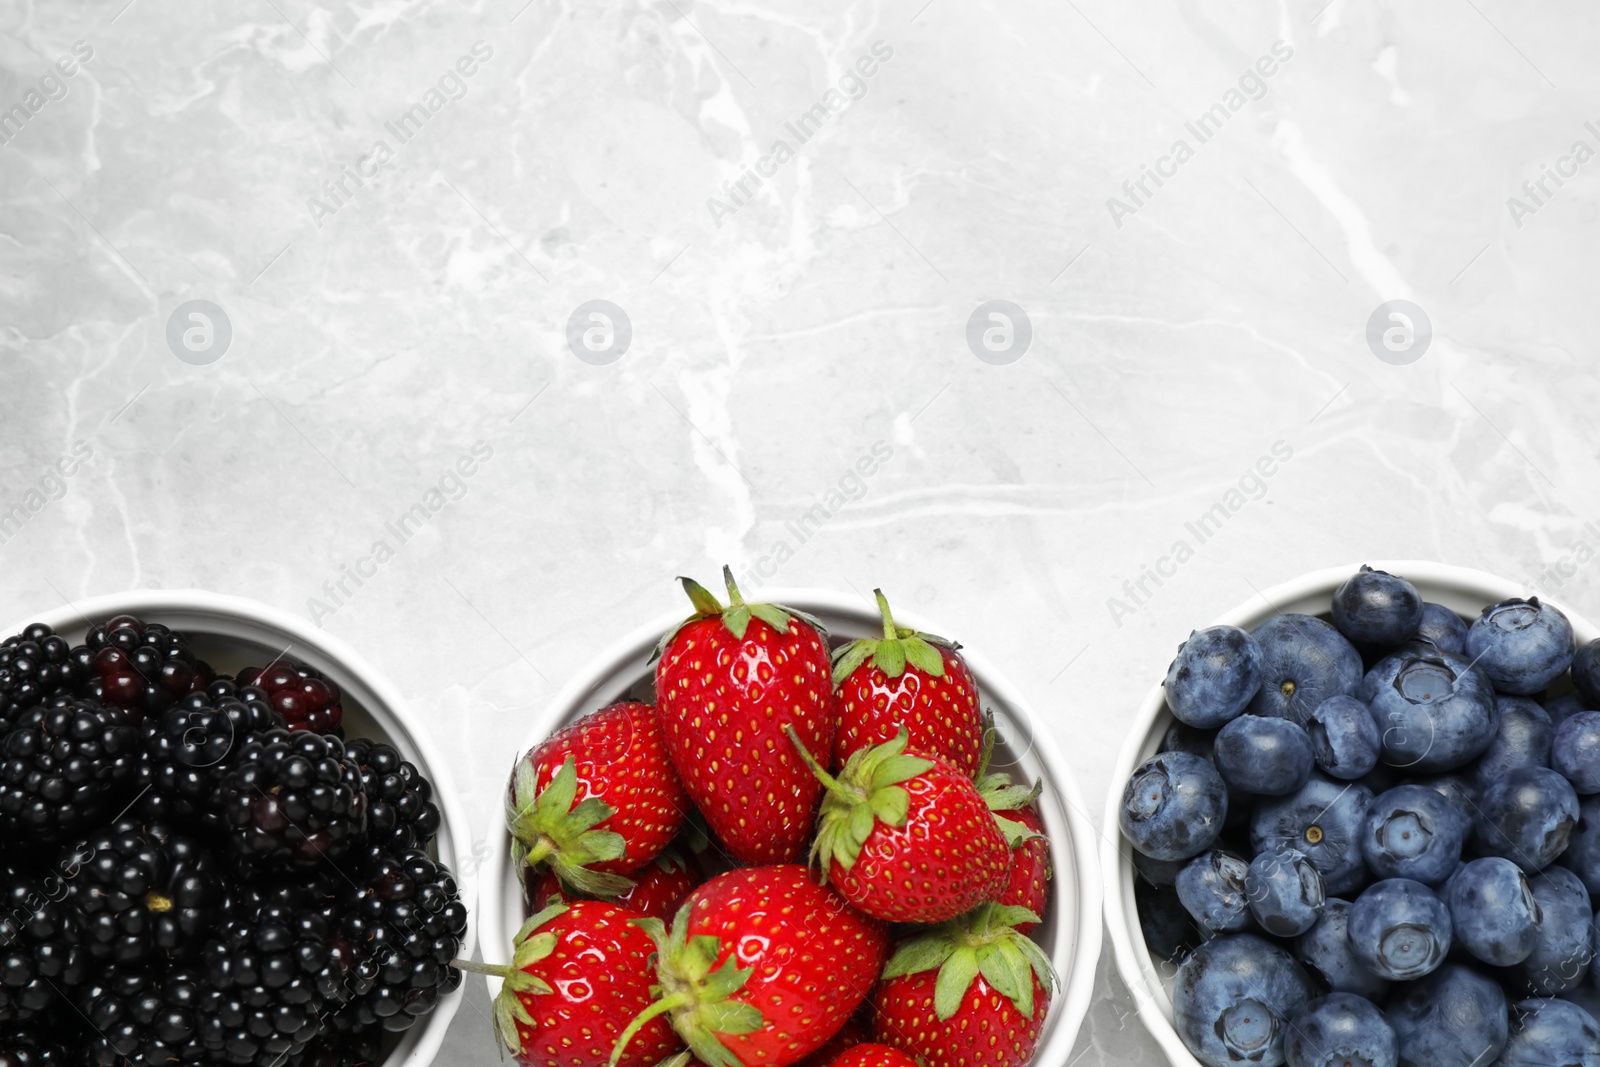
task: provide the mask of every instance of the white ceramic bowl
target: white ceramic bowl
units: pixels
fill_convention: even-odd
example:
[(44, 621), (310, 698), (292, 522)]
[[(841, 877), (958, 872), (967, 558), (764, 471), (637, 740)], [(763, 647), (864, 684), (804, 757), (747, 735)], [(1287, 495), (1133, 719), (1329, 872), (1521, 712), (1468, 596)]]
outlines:
[[(1140, 707), (1118, 760), (1107, 800), (1100, 858), (1106, 882), (1105, 912), (1118, 970), (1135, 999), (1138, 1015), (1176, 1067), (1201, 1067), (1175, 1031), (1170, 991), (1174, 967), (1152, 957), (1144, 942), (1134, 896), (1134, 873), (1130, 846), (1118, 830), (1122, 790), (1137, 764), (1155, 753), (1173, 719), (1166, 705), (1162, 683), (1167, 664), (1151, 665), (1156, 682)], [(1442, 603), (1470, 621), (1487, 605), (1529, 593), (1521, 584), (1477, 570), (1424, 561), (1369, 561), (1373, 567), (1408, 579), (1427, 601)], [(1231, 624), (1251, 631), (1279, 612), (1328, 616), (1335, 589), (1359, 569), (1360, 563), (1313, 572), (1271, 588), (1216, 620), (1214, 624)], [(1540, 597), (1567, 614), (1580, 644), (1600, 636), (1600, 631), (1564, 604)], [(1186, 634), (1199, 626), (1185, 627), (1173, 642), (1174, 650)]]
[[(1071, 771), (1049, 733), (1022, 696), (977, 652), (964, 646), (962, 653), (976, 680), (985, 706), (993, 710), (1005, 745), (998, 747), (991, 766), (1022, 780), (1042, 779), (1045, 787), (1039, 805), (1050, 841), (1054, 872), (1048, 916), (1034, 934), (1052, 960), (1062, 985), (1054, 996), (1033, 1063), (1045, 1067), (1065, 1064), (1090, 1001), (1101, 941), (1100, 880), (1096, 870), (1095, 833)], [(660, 636), (687, 617), (686, 609), (660, 618), (627, 637), (579, 673), (556, 697), (522, 744), (522, 753), (583, 715), (625, 698), (653, 701), (654, 668), (648, 661)], [(508, 964), (512, 938), (525, 918), (521, 887), (511, 857), (509, 833), (493, 833), (482, 882), (480, 943), (487, 963)], [(818, 617), (835, 641), (882, 634), (877, 607), (825, 590), (763, 590), (759, 599), (790, 606)], [(896, 622), (928, 632), (958, 637), (960, 633), (896, 609)], [(508, 777), (518, 754), (508, 752), (505, 770)], [(491, 995), (499, 990), (498, 980), (490, 979)]]
[[(393, 746), (432, 783), (442, 818), (436, 842), (437, 856), (451, 867), (470, 917), (476, 898), (475, 863), (471, 854), (469, 825), (449, 771), (429, 740), (426, 727), (391, 685), (345, 643), (300, 618), (252, 600), (193, 590), (147, 591), (140, 590), (77, 601), (72, 605), (24, 618), (0, 633), (7, 636), (34, 622), (43, 622), (75, 644), (80, 643), (89, 625), (125, 613), (190, 635), (195, 653), (220, 672), (228, 673), (281, 656), (315, 667), (340, 686), (346, 735), (381, 740)], [(387, 1067), (429, 1067), (464, 996), (464, 985), (402, 1035), (383, 1061)], [(461, 958), (472, 958), (474, 930), (470, 924), (461, 949)]]

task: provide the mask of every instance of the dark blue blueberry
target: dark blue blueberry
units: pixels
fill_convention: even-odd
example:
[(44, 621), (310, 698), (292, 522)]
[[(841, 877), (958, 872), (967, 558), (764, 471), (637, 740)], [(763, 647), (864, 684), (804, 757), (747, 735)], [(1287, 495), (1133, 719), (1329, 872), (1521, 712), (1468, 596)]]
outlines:
[(1397, 1036), (1381, 1011), (1363, 997), (1337, 992), (1308, 1003), (1293, 1020), (1285, 1045), (1288, 1067), (1396, 1067), (1399, 1053)]
[(1350, 993), (1375, 1000), (1381, 997), (1389, 987), (1389, 982), (1375, 973), (1353, 954), (1347, 931), (1351, 903), (1340, 898), (1327, 898), (1316, 924), (1296, 941), (1294, 951), (1298, 958), (1333, 991)]
[(1571, 991), (1580, 986), (1594, 955), (1594, 931), (1588, 892), (1576, 874), (1561, 866), (1553, 866), (1529, 880), (1529, 884), (1540, 913), (1537, 942), (1532, 953), (1514, 969), (1511, 979), (1528, 992), (1542, 996), (1551, 996)]
[(1337, 782), (1315, 774), (1301, 790), (1287, 797), (1262, 799), (1252, 815), (1250, 833), (1252, 851), (1258, 853), (1283, 846), (1303, 852), (1323, 877), (1324, 889), (1330, 895), (1342, 894), (1364, 883), (1367, 874), (1361, 851), (1360, 837), (1367, 810), (1372, 798), (1371, 791), (1358, 783)]
[(1153, 886), (1170, 886), (1174, 884), (1178, 873), (1188, 861), (1184, 860), (1158, 860), (1147, 856), (1133, 848), (1131, 852), (1132, 862), (1141, 880)]
[(1358, 572), (1340, 585), (1333, 595), (1332, 620), (1338, 631), (1355, 644), (1382, 646), (1398, 645), (1416, 633), (1424, 618), (1422, 597), (1410, 582), (1363, 564)]
[(1154, 886), (1141, 881), (1135, 883), (1135, 900), (1146, 945), (1153, 955), (1164, 960), (1179, 961), (1201, 943), (1200, 933), (1192, 917), (1183, 906), (1175, 889), (1170, 886)]
[(1474, 782), (1461, 773), (1407, 778), (1402, 784), (1421, 785), (1440, 793), (1459, 811), (1469, 813), (1476, 810), (1478, 790)]
[(1303, 726), (1316, 707), (1333, 695), (1354, 695), (1361, 680), (1362, 664), (1359, 652), (1332, 625), (1316, 617), (1299, 614), (1276, 615), (1255, 630), (1253, 636), (1262, 653), (1263, 683), (1247, 710), (1254, 714), (1288, 719)]
[(1516, 864), (1500, 857), (1485, 857), (1468, 862), (1452, 875), (1444, 892), (1444, 899), (1450, 913), (1453, 939), (1480, 961), (1496, 967), (1508, 967), (1526, 960), (1537, 945), (1540, 911), (1524, 873)]
[(1207, 930), (1221, 932), (1238, 932), (1253, 928), (1245, 880), (1249, 865), (1243, 858), (1233, 853), (1215, 849), (1189, 860), (1176, 878), (1176, 890), (1184, 906), (1199, 924)]
[(1323, 701), (1309, 717), (1306, 728), (1311, 740), (1313, 753), (1317, 767), (1330, 776), (1345, 780), (1357, 780), (1370, 773), (1377, 764), (1381, 749), (1381, 738), (1371, 711), (1364, 703), (1352, 696), (1338, 695)]
[(1284, 1063), (1283, 1043), (1291, 1020), (1311, 998), (1311, 981), (1302, 968), (1285, 950), (1253, 934), (1221, 935), (1197, 948), (1181, 965), (1173, 989), (1174, 1026), (1187, 1048), (1205, 1067), (1236, 1067), (1242, 1061), (1257, 1067), (1277, 1067)]
[(1435, 788), (1416, 784), (1399, 786), (1375, 797), (1368, 807), (1360, 843), (1367, 868), (1378, 878), (1406, 878), (1432, 885), (1440, 884), (1457, 868), (1470, 823), (1463, 810)]
[(1295, 792), (1307, 783), (1315, 764), (1310, 738), (1302, 727), (1284, 719), (1245, 715), (1229, 722), (1219, 730), (1215, 740), (1214, 761), (1218, 771), (1232, 790), (1264, 795), (1279, 796)]
[(1198, 756), (1208, 761), (1212, 761), (1215, 734), (1215, 730), (1203, 730), (1175, 721), (1168, 727), (1159, 750), (1165, 752), (1183, 752)]
[(1545, 696), (1540, 703), (1549, 716), (1553, 725), (1557, 726), (1568, 717), (1579, 712), (1595, 709), (1585, 697), (1576, 692), (1568, 692), (1553, 696)]
[(1478, 1067), (1494, 1063), (1506, 1043), (1508, 1032), (1508, 1004), (1499, 983), (1465, 966), (1451, 963), (1422, 979), (1393, 989), (1386, 1005), (1386, 1015), (1399, 1040), (1401, 1062), (1416, 1067)]
[(1380, 976), (1393, 981), (1410, 981), (1428, 974), (1441, 964), (1452, 943), (1452, 929), (1449, 911), (1430, 888), (1415, 880), (1397, 878), (1378, 881), (1367, 888), (1354, 902), (1348, 920), (1348, 934), (1353, 952), (1360, 961)]
[(1511, 1009), (1509, 1037), (1495, 1067), (1600, 1067), (1600, 1026), (1589, 1012), (1571, 1002), (1557, 999), (1532, 998), (1517, 1002)]
[(1499, 724), (1496, 734), (1476, 765), (1475, 772), (1477, 782), (1480, 787), (1514, 769), (1537, 766), (1549, 766), (1551, 749), (1555, 728), (1544, 708), (1526, 697), (1499, 695), (1497, 701)]
[(1600, 712), (1585, 711), (1568, 717), (1556, 728), (1551, 748), (1550, 766), (1568, 780), (1579, 795), (1589, 795), (1600, 793)]
[(1235, 626), (1219, 625), (1196, 631), (1180, 647), (1168, 670), (1164, 685), (1168, 707), (1179, 721), (1198, 728), (1217, 728), (1242, 713), (1261, 686), (1263, 676), (1261, 651), (1249, 633)]
[(1264, 931), (1279, 937), (1292, 937), (1306, 932), (1315, 924), (1326, 901), (1321, 876), (1302, 853), (1290, 848), (1277, 848), (1258, 854), (1249, 864), (1245, 879), (1245, 888), (1251, 914)]
[(1369, 705), (1381, 735), (1384, 763), (1418, 773), (1435, 773), (1457, 769), (1483, 753), (1499, 728), (1494, 689), (1486, 675), (1459, 656), (1415, 646), (1382, 659), (1363, 679), (1359, 695)]
[(1423, 605), (1423, 618), (1416, 635), (1430, 642), (1439, 650), (1457, 655), (1465, 654), (1468, 626), (1456, 612), (1440, 604), (1429, 602)]
[(1170, 860), (1188, 859), (1212, 846), (1221, 830), (1227, 811), (1227, 788), (1211, 763), (1194, 755), (1173, 752), (1159, 754), (1145, 761), (1135, 771), (1124, 791), (1119, 823), (1123, 833), (1136, 849), (1155, 859)]
[(1571, 665), (1572, 678), (1578, 692), (1587, 703), (1588, 707), (1600, 706), (1600, 639), (1587, 642), (1577, 650)]
[(1535, 767), (1510, 771), (1503, 777), (1489, 784), (1481, 791), (1476, 822), (1476, 839), (1482, 853), (1509, 858), (1529, 873), (1534, 873), (1549, 865), (1566, 847), (1579, 813), (1578, 798), (1567, 780), (1551, 769)]
[(1576, 646), (1571, 624), (1561, 611), (1534, 598), (1513, 598), (1485, 608), (1468, 630), (1467, 653), (1482, 669), (1500, 691), (1520, 695), (1537, 694), (1568, 669), (1574, 657)]
[(1580, 798), (1578, 821), (1570, 833), (1568, 847), (1558, 858), (1558, 863), (1576, 874), (1590, 893), (1600, 898), (1600, 795)]

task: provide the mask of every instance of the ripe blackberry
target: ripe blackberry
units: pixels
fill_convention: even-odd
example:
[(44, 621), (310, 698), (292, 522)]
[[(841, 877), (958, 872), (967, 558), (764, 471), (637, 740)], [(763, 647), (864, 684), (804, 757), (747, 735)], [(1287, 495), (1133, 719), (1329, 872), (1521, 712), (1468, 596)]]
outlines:
[[(377, 1067), (382, 1061), (381, 1041), (383, 1032), (381, 1028), (373, 1027), (338, 1036), (324, 1035), (308, 1051), (295, 1067)], [(4, 1061), (0, 1058), (0, 1067), (4, 1067)]]
[(81, 670), (72, 658), (70, 644), (45, 624), (35, 623), (0, 643), (0, 732), (24, 710), (46, 703), (55, 694), (72, 691), (80, 678)]
[(45, 1010), (56, 1000), (60, 992), (83, 980), (87, 968), (82, 951), (72, 943), (66, 910), (56, 900), (64, 889), (59, 877), (40, 879), (27, 875), (9, 861), (0, 865), (0, 1022), (8, 1033), (12, 1023), (24, 1021)]
[(343, 737), (340, 691), (336, 684), (311, 667), (284, 660), (279, 660), (262, 668), (248, 668), (237, 673), (237, 685), (258, 688), (264, 692), (272, 705), (284, 718), (290, 729), (307, 730), (315, 733)]
[(19, 1025), (9, 1026), (0, 1031), (0, 1067), (68, 1067), (70, 1045), (63, 1040), (66, 1025), (64, 1020), (48, 1019)]
[(99, 973), (74, 992), (78, 1007), (92, 1031), (84, 1042), (79, 1062), (92, 1067), (156, 1067), (160, 1065), (192, 1064), (202, 1062), (202, 1047), (197, 1037), (198, 1009), (204, 994), (200, 975), (186, 968), (160, 973), (137, 968), (112, 968)]
[(0, 838), (20, 839), (35, 843), (77, 838), (128, 800), (126, 787), (137, 773), (140, 732), (125, 711), (86, 700), (65, 700), (62, 704), (25, 710), (0, 739)]
[(346, 757), (341, 740), (308, 732), (276, 729), (246, 737), (220, 787), (221, 805), (233, 852), (243, 860), (270, 869), (316, 866), (320, 861), (337, 859), (362, 840), (366, 830), (367, 802), (362, 790), (360, 767)]
[(438, 832), (441, 820), (439, 809), (431, 802), (432, 786), (411, 763), (403, 760), (395, 749), (386, 744), (365, 739), (346, 742), (346, 755), (360, 766), (364, 794), (368, 800), (368, 842), (397, 853), (414, 848), (426, 848)]
[(215, 860), (200, 843), (162, 824), (126, 819), (99, 831), (69, 851), (66, 906), (76, 940), (94, 963), (129, 965), (192, 957), (210, 929), (224, 893), (222, 877)]
[(468, 918), (450, 870), (418, 849), (392, 856), (379, 848), (369, 848), (354, 862), (339, 865), (349, 877), (341, 897), (343, 919), (338, 932), (355, 954), (351, 999), (330, 1021), (335, 1032), (347, 1033), (377, 1026), (389, 1031), (405, 1031), (420, 1017), (433, 1011), (440, 997), (453, 992), (461, 984), (461, 972), (450, 964), (459, 954)]
[(230, 680), (216, 680), (203, 691), (184, 697), (178, 704), (144, 723), (143, 749), (136, 779), (140, 792), (136, 811), (147, 820), (174, 822), (220, 832), (227, 827), (216, 796), (222, 778), (231, 768), (246, 738), (285, 726), (281, 717), (269, 707), (258, 690), (239, 690)]
[(204, 687), (214, 674), (209, 666), (196, 658), (190, 649), (187, 637), (160, 624), (144, 622), (133, 615), (121, 615), (89, 629), (85, 645), (73, 651), (73, 658), (88, 674), (80, 693), (106, 704), (122, 707), (138, 717), (166, 710), (179, 698)]

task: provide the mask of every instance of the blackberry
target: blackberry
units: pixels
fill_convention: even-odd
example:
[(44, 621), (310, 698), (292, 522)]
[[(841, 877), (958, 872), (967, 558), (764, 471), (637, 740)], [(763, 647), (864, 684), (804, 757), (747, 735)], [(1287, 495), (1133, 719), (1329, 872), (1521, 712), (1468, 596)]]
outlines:
[(143, 750), (136, 777), (140, 791), (137, 812), (148, 820), (178, 822), (220, 832), (227, 826), (215, 798), (222, 778), (230, 769), (246, 738), (285, 726), (281, 717), (269, 707), (258, 690), (239, 690), (230, 680), (216, 680), (203, 691), (188, 696), (144, 724)]
[(450, 871), (418, 849), (393, 855), (371, 846), (355, 862), (340, 865), (349, 877), (340, 900), (343, 919), (338, 932), (354, 954), (353, 997), (330, 1021), (335, 1032), (347, 1033), (377, 1026), (389, 1031), (405, 1031), (420, 1017), (433, 1011), (441, 997), (454, 991), (461, 984), (461, 972), (450, 964), (458, 957), (467, 926), (467, 914)]
[(60, 877), (34, 878), (18, 870), (13, 863), (0, 864), (0, 1023), (8, 1034), (12, 1023), (24, 1021), (47, 1009), (62, 991), (83, 980), (86, 970), (84, 955), (72, 942), (66, 909), (56, 900), (64, 890)]
[(214, 675), (210, 667), (195, 657), (189, 647), (188, 638), (158, 623), (147, 623), (131, 615), (120, 615), (89, 629), (85, 645), (73, 651), (73, 658), (87, 676), (79, 692), (103, 703), (124, 708), (139, 717), (163, 711), (185, 695), (204, 688)]
[(192, 970), (180, 969), (161, 974), (137, 968), (111, 968), (100, 973), (74, 992), (78, 1007), (92, 1031), (84, 1043), (79, 1062), (92, 1067), (161, 1067), (200, 1063), (203, 1055), (198, 1037), (198, 1010), (204, 995), (201, 977)]
[[(309, 1049), (295, 1067), (377, 1067), (382, 1061), (382, 1028), (373, 1027), (338, 1036), (325, 1036)], [(0, 1057), (0, 1067), (4, 1067), (4, 1060)]]
[(441, 821), (439, 809), (431, 802), (432, 786), (411, 763), (403, 760), (398, 752), (389, 745), (364, 739), (346, 742), (346, 755), (360, 766), (364, 794), (368, 801), (368, 841), (396, 853), (415, 848), (426, 848), (437, 834)]
[(239, 686), (258, 688), (266, 694), (274, 709), (282, 715), (290, 728), (343, 738), (341, 697), (339, 687), (312, 667), (279, 659), (263, 668), (251, 668), (240, 671), (236, 679)]
[(68, 1067), (68, 1052), (70, 1046), (62, 1041), (63, 1025), (55, 1019), (5, 1027), (0, 1033), (0, 1067)]
[(266, 868), (313, 867), (323, 860), (335, 860), (361, 841), (366, 829), (367, 804), (362, 789), (360, 768), (346, 757), (342, 740), (307, 732), (275, 729), (246, 737), (220, 787), (220, 800), (233, 852), (243, 860)]
[(92, 962), (127, 965), (193, 956), (211, 926), (224, 893), (221, 875), (211, 855), (195, 840), (177, 833), (167, 826), (126, 819), (96, 833), (70, 851), (66, 901), (74, 936)]
[(140, 731), (123, 710), (76, 698), (57, 705), (25, 710), (0, 739), (0, 838), (23, 839), (31, 843), (52, 842), (81, 835), (114, 810), (113, 805), (126, 802), (126, 788), (137, 772)]
[(80, 679), (81, 670), (71, 656), (71, 645), (44, 623), (35, 623), (0, 643), (0, 732), (24, 710), (45, 703), (56, 694), (71, 691)]

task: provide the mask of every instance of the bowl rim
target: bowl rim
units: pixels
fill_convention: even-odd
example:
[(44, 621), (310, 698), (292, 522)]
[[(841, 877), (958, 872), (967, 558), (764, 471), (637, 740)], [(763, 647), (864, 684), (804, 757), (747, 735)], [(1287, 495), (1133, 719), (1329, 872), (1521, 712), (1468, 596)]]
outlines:
[[(1122, 793), (1129, 775), (1148, 749), (1153, 749), (1170, 718), (1160, 680), (1144, 696), (1115, 763), (1106, 800), (1101, 847), (1105, 916), (1118, 973), (1135, 1001), (1134, 1010), (1174, 1067), (1203, 1067), (1182, 1041), (1172, 1023), (1172, 1004), (1144, 941), (1133, 896), (1133, 871), (1130, 851), (1118, 828)], [(1427, 560), (1373, 560), (1364, 564), (1402, 577), (1414, 584), (1427, 601), (1440, 592), (1492, 604), (1511, 597), (1535, 595), (1526, 585), (1482, 570)], [(1334, 590), (1362, 566), (1362, 562), (1313, 570), (1260, 591), (1207, 625), (1232, 625), (1250, 629), (1295, 604), (1314, 597), (1330, 600)], [(1579, 644), (1600, 636), (1600, 631), (1560, 600), (1537, 593), (1539, 599), (1567, 615)]]
[[(460, 898), (468, 914), (468, 928), (461, 942), (460, 959), (474, 956), (477, 933), (477, 856), (471, 849), (471, 826), (449, 765), (440, 754), (425, 723), (389, 679), (344, 640), (285, 610), (245, 597), (196, 589), (134, 589), (68, 601), (64, 606), (35, 613), (0, 634), (20, 633), (27, 624), (44, 623), (60, 633), (126, 612), (154, 622), (179, 613), (233, 619), (243, 624), (279, 633), (293, 641), (281, 656), (296, 648), (309, 649), (347, 673), (373, 694), (382, 711), (362, 706), (375, 717), (390, 716), (405, 730), (405, 740), (416, 750), (418, 766), (434, 787), (434, 799), (449, 833), (453, 855), (445, 857), (456, 879)], [(451, 1023), (465, 999), (465, 981), (452, 993), (440, 999), (434, 1011), (402, 1035), (401, 1043), (385, 1061), (386, 1067), (427, 1067), (439, 1053)], [(210, 633), (203, 628), (187, 624), (176, 628), (186, 632)], [(236, 635), (216, 634), (222, 640), (243, 640)]]
[[(1013, 684), (982, 654), (963, 644), (962, 654), (986, 697), (1006, 706), (1032, 725), (1033, 747), (1048, 778), (1046, 795), (1055, 794), (1066, 833), (1051, 841), (1052, 858), (1059, 873), (1062, 858), (1070, 859), (1076, 878), (1073, 888), (1079, 906), (1073, 925), (1059, 927), (1064, 947), (1072, 948), (1072, 970), (1062, 976), (1050, 1009), (1056, 1020), (1031, 1061), (1040, 1064), (1066, 1061), (1090, 1005), (1102, 947), (1101, 897), (1103, 882), (1098, 872), (1099, 854), (1093, 842), (1096, 832), (1080, 792), (1076, 774), (1062, 755), (1046, 722)], [(613, 687), (623, 666), (652, 651), (663, 634), (689, 616), (687, 610), (664, 613), (642, 624), (581, 667), (540, 712), (523, 742), (502, 770), (506, 775), (525, 752), (542, 742), (600, 692)], [(497, 825), (489, 834), (488, 855), (479, 884), (480, 947), (487, 962), (508, 963), (505, 948), (515, 930), (500, 921), (506, 904), (501, 889), (510, 861), (509, 834)], [(852, 595), (819, 588), (760, 588), (759, 601), (785, 605), (803, 612), (844, 615), (871, 627), (880, 624), (877, 606)], [(926, 632), (944, 634), (952, 632), (916, 612), (894, 608), (896, 623)], [(497, 992), (498, 979), (489, 979), (490, 996)], [(1051, 954), (1059, 972), (1062, 954)]]

